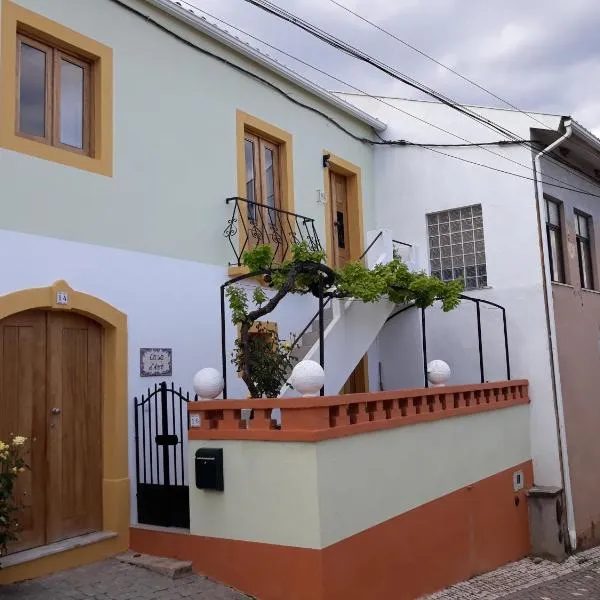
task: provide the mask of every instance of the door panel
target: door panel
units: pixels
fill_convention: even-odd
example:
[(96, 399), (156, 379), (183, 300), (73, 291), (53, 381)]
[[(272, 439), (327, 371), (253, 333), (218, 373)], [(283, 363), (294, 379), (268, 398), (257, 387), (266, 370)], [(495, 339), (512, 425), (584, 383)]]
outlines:
[(30, 469), (18, 477), (14, 497), (15, 503), (20, 509), (15, 516), (19, 524), (19, 541), (9, 544), (9, 552), (15, 552), (42, 545), (45, 539), (45, 438), (46, 330), (46, 320), (43, 312), (23, 312), (0, 321), (0, 440), (7, 441), (10, 434), (27, 436), (29, 449), (26, 460)]
[(363, 393), (369, 391), (368, 378), (368, 369), (367, 356), (365, 355), (358, 364), (348, 379), (341, 391), (340, 394)]
[(47, 348), (48, 378), (48, 492), (49, 496), (48, 513), (47, 544), (100, 529), (102, 525), (102, 458), (101, 438), (102, 430), (101, 349), (102, 339), (100, 326), (80, 315), (60, 312), (48, 313)]
[(339, 268), (350, 261), (350, 244), (349, 231), (347, 185), (347, 177), (330, 170), (330, 180), (331, 208), (333, 251), (332, 262), (333, 266)]

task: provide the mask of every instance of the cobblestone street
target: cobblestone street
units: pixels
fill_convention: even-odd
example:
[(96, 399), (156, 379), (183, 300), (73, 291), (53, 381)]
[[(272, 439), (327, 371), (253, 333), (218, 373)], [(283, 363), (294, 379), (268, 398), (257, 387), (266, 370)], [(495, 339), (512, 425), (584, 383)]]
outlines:
[[(38, 579), (0, 588), (0, 599), (5, 600), (250, 600), (250, 598), (236, 591), (197, 575), (188, 575), (174, 579), (137, 567), (112, 560), (107, 561)], [(600, 600), (600, 547), (570, 558), (562, 564), (526, 559), (420, 599), (422, 600), (553, 600)], [(365, 600), (396, 600), (392, 598), (365, 598)]]
[(421, 600), (572, 600), (579, 598), (583, 600), (600, 600), (600, 548), (595, 548), (571, 557), (561, 564), (548, 561), (537, 561), (526, 559), (506, 566), (466, 582), (460, 583), (445, 590), (423, 598)]
[(5, 600), (250, 600), (249, 598), (231, 589), (196, 575), (187, 575), (180, 578), (172, 579), (145, 569), (121, 563), (115, 560), (109, 560), (57, 574), (0, 588), (0, 599)]

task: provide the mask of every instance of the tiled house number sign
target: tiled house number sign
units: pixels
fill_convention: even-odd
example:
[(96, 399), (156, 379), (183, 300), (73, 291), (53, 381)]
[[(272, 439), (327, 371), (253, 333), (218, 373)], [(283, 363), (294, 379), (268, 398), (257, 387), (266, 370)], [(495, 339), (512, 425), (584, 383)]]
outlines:
[(172, 376), (172, 348), (140, 348), (140, 377)]

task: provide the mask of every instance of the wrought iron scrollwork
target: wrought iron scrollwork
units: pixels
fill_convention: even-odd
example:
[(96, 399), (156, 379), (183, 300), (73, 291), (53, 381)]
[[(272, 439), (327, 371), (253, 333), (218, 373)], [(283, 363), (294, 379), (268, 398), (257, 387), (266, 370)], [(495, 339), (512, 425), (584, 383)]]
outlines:
[(233, 212), (224, 231), (224, 235), (228, 240), (234, 254), (234, 260), (230, 262), (230, 266), (241, 266), (243, 253), (247, 250), (260, 244), (266, 244), (273, 247), (274, 263), (285, 259), (292, 245), (302, 242), (306, 242), (311, 250), (318, 251), (323, 250), (315, 226), (314, 219), (264, 204), (250, 201), (237, 197), (226, 198), (226, 204), (233, 204)]

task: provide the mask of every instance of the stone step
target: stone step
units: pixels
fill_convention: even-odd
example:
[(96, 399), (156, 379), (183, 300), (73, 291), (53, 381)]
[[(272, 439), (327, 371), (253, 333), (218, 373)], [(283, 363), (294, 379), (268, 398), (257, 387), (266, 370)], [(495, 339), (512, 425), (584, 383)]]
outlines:
[(192, 562), (148, 555), (130, 551), (116, 557), (118, 561), (131, 565), (141, 567), (168, 577), (172, 579), (178, 578), (192, 573)]

